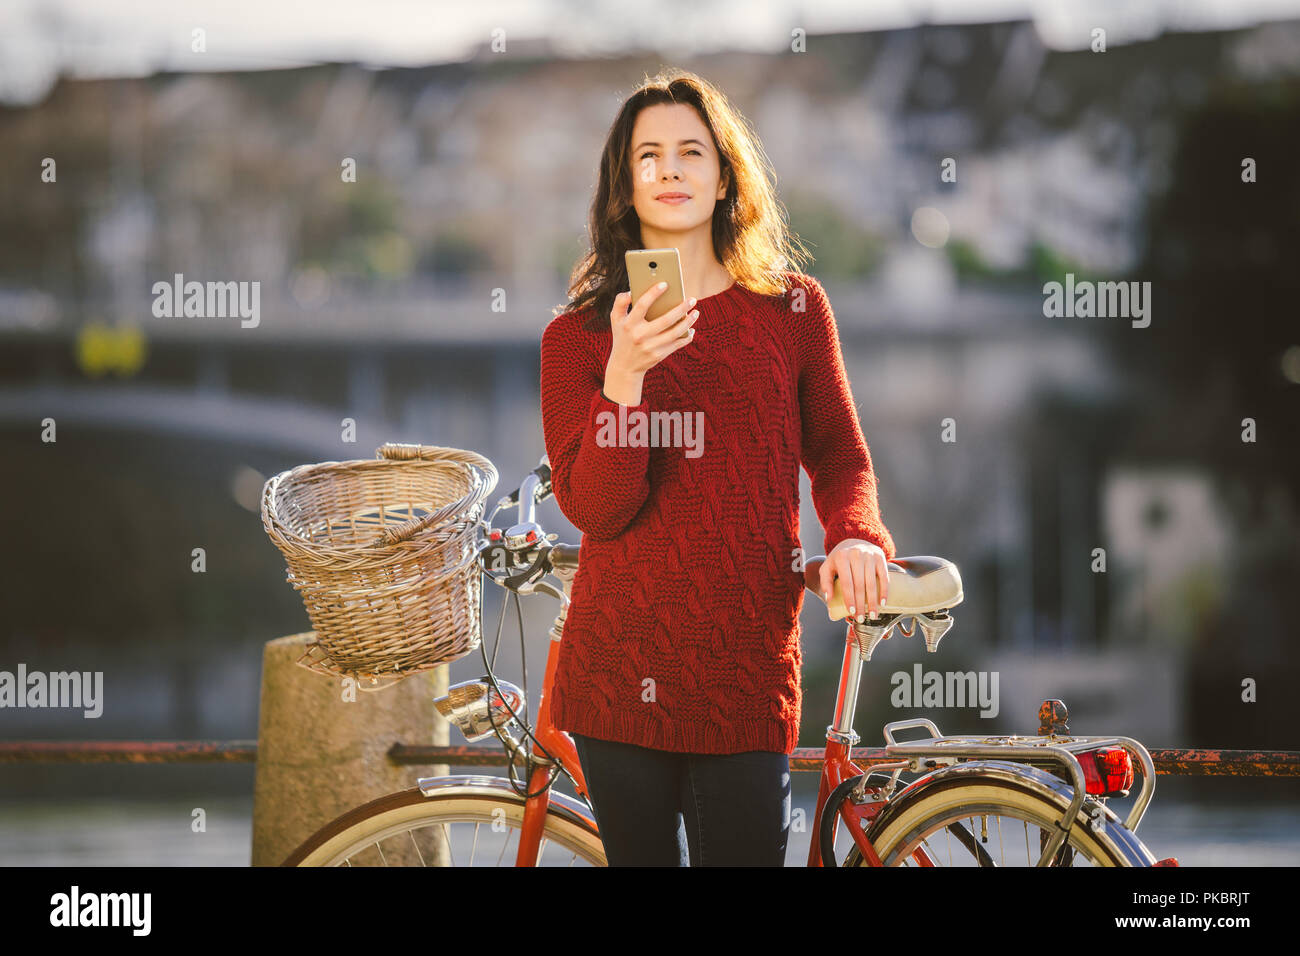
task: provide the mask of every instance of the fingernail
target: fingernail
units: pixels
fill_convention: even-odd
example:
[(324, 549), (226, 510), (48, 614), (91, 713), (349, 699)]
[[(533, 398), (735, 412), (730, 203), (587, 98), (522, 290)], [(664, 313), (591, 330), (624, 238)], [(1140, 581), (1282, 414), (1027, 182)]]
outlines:
[(874, 620), (878, 619), (878, 612), (874, 610), (870, 612), (870, 619)]
[(830, 598), (830, 591), (823, 591), (823, 596), (825, 601), (829, 602)]
[(667, 287), (667, 282), (663, 281), (657, 284), (659, 289), (666, 289)]
[(697, 298), (693, 297), (690, 300), (690, 306), (694, 306), (698, 300)]
[(851, 617), (856, 615), (856, 611), (854, 607), (850, 605), (849, 609), (849, 613)]

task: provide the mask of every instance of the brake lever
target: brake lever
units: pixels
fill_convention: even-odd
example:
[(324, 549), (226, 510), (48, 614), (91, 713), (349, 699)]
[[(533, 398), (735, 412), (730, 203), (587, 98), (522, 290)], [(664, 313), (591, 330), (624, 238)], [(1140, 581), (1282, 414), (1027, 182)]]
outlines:
[(546, 552), (539, 549), (531, 564), (517, 574), (505, 577), (505, 585), (513, 590), (518, 590), (522, 593), (532, 593), (523, 589), (543, 577), (550, 570)]
[(544, 580), (540, 580), (521, 587), (520, 593), (530, 594), (538, 592), (545, 593), (555, 597), (560, 600), (562, 608), (567, 608), (570, 602), (569, 596), (549, 582)]

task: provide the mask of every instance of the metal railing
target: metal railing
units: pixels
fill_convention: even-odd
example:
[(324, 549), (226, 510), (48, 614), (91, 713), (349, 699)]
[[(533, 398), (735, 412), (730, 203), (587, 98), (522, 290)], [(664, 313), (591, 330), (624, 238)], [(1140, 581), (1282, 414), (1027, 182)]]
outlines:
[[(0, 741), (0, 764), (25, 763), (120, 763), (143, 764), (182, 763), (256, 763), (258, 746), (255, 740), (206, 741), (202, 740), (146, 741), (115, 740), (111, 741)], [(1149, 750), (1157, 775), (1272, 777), (1300, 777), (1300, 751), (1281, 751), (1170, 748)], [(460, 766), (504, 766), (508, 759), (501, 747), (412, 745), (396, 742), (388, 750), (388, 759), (396, 765), (421, 766), (444, 764)], [(825, 752), (820, 748), (797, 748), (790, 756), (791, 771), (810, 772), (820, 770)], [(853, 748), (851, 758), (862, 766), (894, 760), (882, 747)]]

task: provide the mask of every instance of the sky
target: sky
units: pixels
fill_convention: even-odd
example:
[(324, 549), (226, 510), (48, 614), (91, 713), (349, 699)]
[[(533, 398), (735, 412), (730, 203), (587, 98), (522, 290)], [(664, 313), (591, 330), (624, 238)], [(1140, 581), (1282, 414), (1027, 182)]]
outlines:
[[(465, 59), (499, 28), (508, 42), (549, 37), (567, 56), (605, 55), (642, 50), (696, 54), (727, 49), (787, 49), (792, 27), (803, 27), (808, 34), (898, 28), (917, 24), (1033, 20), (1045, 45), (1064, 50), (1087, 45), (1090, 28), (1102, 25), (1112, 46), (1178, 31), (1228, 29), (1273, 20), (1300, 18), (1300, 0), (868, 0), (658, 0), (652, 4), (617, 0), (273, 0), (0, 0), (0, 102), (18, 104), (39, 101), (61, 73), (75, 77), (144, 76), (154, 72), (284, 68), (322, 62), (355, 62), (376, 66), (417, 66)], [(198, 54), (191, 49), (194, 29), (204, 30), (207, 50)]]

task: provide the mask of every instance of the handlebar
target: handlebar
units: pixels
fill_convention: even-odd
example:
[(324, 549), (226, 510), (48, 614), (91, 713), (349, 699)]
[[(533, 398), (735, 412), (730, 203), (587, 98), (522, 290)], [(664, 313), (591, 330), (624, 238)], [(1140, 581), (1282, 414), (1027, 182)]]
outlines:
[(543, 455), (538, 466), (529, 473), (518, 488), (498, 501), (496, 509), (519, 505), (519, 523), (534, 520), (532, 505), (543, 501), (552, 496), (551, 471), (548, 455)]
[[(548, 532), (536, 521), (535, 510), (537, 504), (553, 496), (549, 456), (543, 455), (537, 467), (526, 475), (517, 489), (498, 500), (492, 513), (481, 523), (487, 534), (479, 543), (479, 559), (484, 573), (507, 589), (525, 594), (543, 591), (559, 598), (567, 604), (567, 595), (541, 579), (558, 565), (564, 567), (576, 564), (577, 547), (569, 545), (551, 545), (559, 536)], [(516, 523), (503, 531), (491, 525), (496, 513), (511, 506), (518, 508)], [(551, 555), (557, 551), (561, 553), (554, 562)]]

